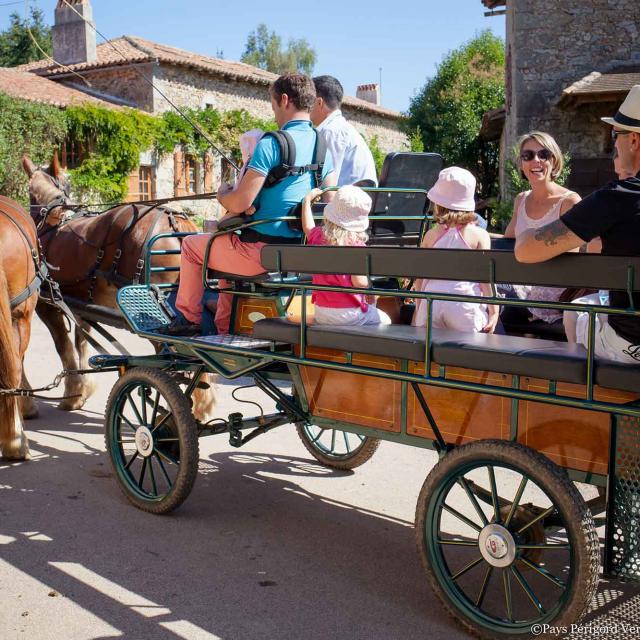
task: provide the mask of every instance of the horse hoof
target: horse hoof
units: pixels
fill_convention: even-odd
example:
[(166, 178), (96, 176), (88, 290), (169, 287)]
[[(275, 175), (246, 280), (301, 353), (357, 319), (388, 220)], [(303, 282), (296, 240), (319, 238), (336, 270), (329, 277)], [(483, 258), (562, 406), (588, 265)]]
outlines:
[(34, 403), (29, 406), (23, 407), (21, 412), (23, 419), (28, 420), (35, 419), (39, 417), (39, 410), (38, 406)]
[(81, 397), (82, 398), (73, 398), (64, 400), (59, 403), (58, 406), (59, 409), (65, 411), (72, 411), (81, 409), (84, 406), (86, 399)]
[(30, 460), (31, 456), (26, 438), (15, 438), (8, 444), (2, 446), (2, 458), (10, 460)]

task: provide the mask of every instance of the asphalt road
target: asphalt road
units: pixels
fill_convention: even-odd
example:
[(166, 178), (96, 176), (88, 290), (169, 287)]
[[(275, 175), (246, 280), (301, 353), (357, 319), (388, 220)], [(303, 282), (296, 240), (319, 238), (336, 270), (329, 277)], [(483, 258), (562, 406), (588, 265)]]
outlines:
[[(193, 493), (179, 510), (169, 516), (151, 516), (130, 506), (115, 483), (105, 452), (102, 422), (104, 406), (115, 375), (100, 374), (97, 393), (82, 411), (67, 413), (57, 410), (55, 402), (40, 402), (40, 417), (27, 425), (34, 460), (27, 463), (0, 462), (0, 640), (68, 640), (119, 638), (147, 640), (280, 639), (331, 640), (450, 639), (468, 637), (443, 611), (426, 583), (415, 546), (413, 524), (417, 494), (436, 457), (429, 451), (385, 443), (368, 463), (353, 472), (334, 472), (316, 464), (299, 441), (292, 426), (286, 426), (258, 438), (240, 450), (231, 448), (223, 435), (200, 440), (200, 472)], [(599, 623), (612, 619), (639, 622), (640, 597), (636, 588), (603, 581), (591, 619)], [(37, 320), (26, 364), (34, 386), (49, 382), (60, 368), (51, 341)], [(219, 384), (219, 416), (239, 409), (230, 396), (232, 385)], [(149, 345), (126, 333), (120, 336), (136, 354), (150, 351)], [(258, 392), (245, 391), (246, 397), (259, 398)]]

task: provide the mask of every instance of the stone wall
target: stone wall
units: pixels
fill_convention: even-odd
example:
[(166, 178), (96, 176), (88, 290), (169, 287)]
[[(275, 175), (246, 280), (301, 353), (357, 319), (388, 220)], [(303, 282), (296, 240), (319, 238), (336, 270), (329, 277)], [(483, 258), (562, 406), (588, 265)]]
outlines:
[(640, 28), (640, 3), (636, 0), (592, 0), (588, 3), (581, 0), (507, 0), (507, 101), (506, 148), (511, 149), (519, 135), (533, 129), (540, 129), (551, 133), (557, 140), (563, 150), (567, 150), (577, 162), (598, 156), (603, 159), (608, 152), (606, 137), (609, 129), (599, 122), (599, 116), (614, 113), (617, 106), (603, 104), (596, 107), (573, 109), (561, 109), (557, 104), (563, 89), (593, 71), (602, 71), (616, 62), (628, 61), (637, 46)]

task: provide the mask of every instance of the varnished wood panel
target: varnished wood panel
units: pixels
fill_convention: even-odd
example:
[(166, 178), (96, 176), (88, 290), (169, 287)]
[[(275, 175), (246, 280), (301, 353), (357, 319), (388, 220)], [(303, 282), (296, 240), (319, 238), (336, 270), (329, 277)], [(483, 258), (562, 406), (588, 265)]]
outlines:
[(235, 319), (234, 333), (247, 334), (251, 334), (253, 330), (253, 323), (259, 319), (266, 318), (279, 317), (279, 314), (275, 298), (255, 297), (238, 297)]
[[(447, 443), (459, 445), (476, 440), (490, 438), (508, 438), (510, 433), (511, 407), (511, 399), (478, 393), (421, 385), (419, 386), (428, 404), (436, 423)], [(409, 386), (408, 399), (407, 434), (433, 439), (433, 432), (422, 410), (414, 391)], [(446, 379), (500, 386), (509, 386), (510, 377), (500, 374), (449, 367), (447, 371)], [(424, 364), (410, 363), (409, 372), (424, 375)], [(432, 368), (432, 375), (437, 375), (438, 367), (434, 364)]]
[[(315, 416), (342, 421), (397, 433), (401, 431), (401, 382), (353, 373), (333, 371), (310, 366), (301, 366), (301, 374), (311, 413)], [(400, 360), (360, 354), (353, 354), (353, 365), (381, 368), (396, 371), (400, 371)], [(347, 362), (344, 353), (333, 350), (308, 347), (306, 357), (342, 363)]]
[[(551, 405), (546, 403), (524, 401), (520, 403), (518, 421), (518, 440), (524, 444), (539, 451), (561, 466), (581, 471), (602, 474), (606, 474), (608, 467), (609, 437), (611, 418), (610, 414), (599, 412)], [(614, 403), (626, 403), (638, 397), (630, 393), (595, 387), (594, 392), (594, 399)], [(578, 398), (586, 398), (586, 389), (584, 385), (557, 383), (557, 394)], [(531, 391), (548, 392), (548, 382), (544, 380), (525, 378), (521, 382), (521, 389)]]

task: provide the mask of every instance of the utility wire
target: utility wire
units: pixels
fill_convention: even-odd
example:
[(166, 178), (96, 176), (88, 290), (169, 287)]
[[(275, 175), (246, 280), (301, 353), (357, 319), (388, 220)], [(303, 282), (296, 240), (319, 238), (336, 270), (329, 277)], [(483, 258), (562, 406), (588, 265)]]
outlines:
[[(160, 96), (166, 100), (169, 104), (216, 152), (234, 168), (236, 172), (239, 171), (239, 167), (217, 146), (195, 121), (194, 121), (159, 89), (154, 85), (153, 81), (140, 71), (136, 66), (132, 66), (135, 73), (153, 88)], [(98, 30), (96, 26), (89, 21), (80, 13), (66, 0), (61, 1), (67, 6), (100, 36), (104, 42), (108, 45), (121, 57), (127, 61), (127, 57), (116, 47), (112, 41), (108, 39)]]

